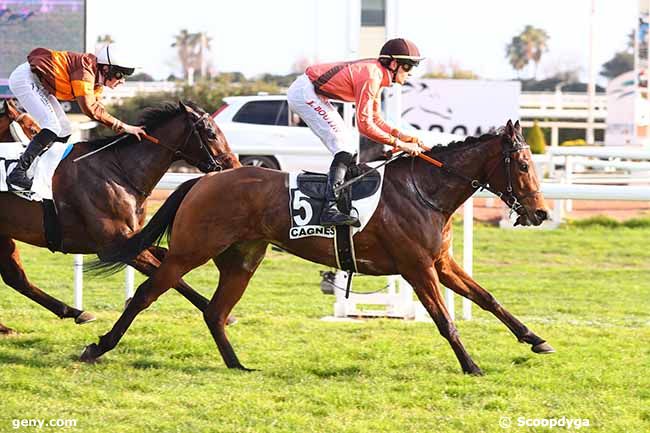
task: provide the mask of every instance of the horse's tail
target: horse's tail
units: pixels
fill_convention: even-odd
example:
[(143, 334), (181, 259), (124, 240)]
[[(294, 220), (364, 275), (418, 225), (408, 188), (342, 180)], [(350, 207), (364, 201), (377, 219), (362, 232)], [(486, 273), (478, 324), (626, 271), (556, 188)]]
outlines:
[(155, 244), (159, 244), (165, 235), (169, 238), (176, 214), (184, 198), (200, 177), (184, 182), (174, 191), (157, 211), (145, 227), (139, 232), (125, 241), (117, 244), (112, 244), (98, 255), (99, 259), (90, 263), (86, 270), (94, 274), (112, 274), (121, 270), (144, 250)]

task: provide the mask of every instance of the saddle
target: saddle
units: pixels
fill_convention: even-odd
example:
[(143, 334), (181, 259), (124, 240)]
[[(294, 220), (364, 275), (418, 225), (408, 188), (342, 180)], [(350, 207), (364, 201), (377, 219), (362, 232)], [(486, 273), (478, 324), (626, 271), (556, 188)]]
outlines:
[[(381, 178), (378, 172), (373, 171), (340, 192), (341, 197), (347, 195), (346, 199), (351, 200), (359, 200), (373, 195), (378, 189), (380, 185)], [(301, 192), (311, 198), (319, 200), (324, 200), (326, 191), (327, 179), (327, 174), (311, 172), (304, 172), (298, 175), (297, 180), (298, 187)], [(346, 181), (361, 175), (373, 169), (363, 163), (359, 165), (351, 165), (347, 171), (345, 179)]]

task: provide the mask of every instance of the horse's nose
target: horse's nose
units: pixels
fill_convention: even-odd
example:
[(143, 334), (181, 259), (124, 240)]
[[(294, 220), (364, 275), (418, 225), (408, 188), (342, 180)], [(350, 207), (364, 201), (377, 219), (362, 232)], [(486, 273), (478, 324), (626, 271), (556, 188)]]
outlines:
[(541, 222), (547, 220), (548, 218), (548, 211), (544, 209), (539, 209), (535, 211), (535, 215), (539, 222), (540, 221)]

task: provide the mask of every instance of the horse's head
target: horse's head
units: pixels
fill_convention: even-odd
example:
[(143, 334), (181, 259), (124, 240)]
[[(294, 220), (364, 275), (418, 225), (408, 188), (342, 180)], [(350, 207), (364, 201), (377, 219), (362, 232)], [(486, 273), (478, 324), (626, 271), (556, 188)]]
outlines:
[(19, 111), (14, 102), (9, 99), (5, 99), (0, 110), (0, 116), (6, 118), (9, 125), (11, 122), (15, 122), (20, 126), (27, 138), (31, 140), (41, 129), (40, 127), (33, 117), (27, 113), (23, 113)]
[(494, 166), (489, 169), (487, 180), (491, 187), (499, 193), (501, 199), (514, 211), (519, 215), (515, 224), (528, 225), (539, 225), (549, 218), (549, 212), (540, 189), (540, 183), (536, 173), (531, 151), (523, 136), (519, 121), (514, 124), (510, 120), (499, 134), (501, 140), (501, 150), (500, 157)]
[(181, 102), (179, 104), (182, 111), (186, 113), (186, 131), (187, 137), (175, 153), (178, 158), (186, 161), (205, 173), (241, 166), (238, 159), (232, 152), (223, 134), (209, 114), (199, 107), (192, 103), (185, 104)]

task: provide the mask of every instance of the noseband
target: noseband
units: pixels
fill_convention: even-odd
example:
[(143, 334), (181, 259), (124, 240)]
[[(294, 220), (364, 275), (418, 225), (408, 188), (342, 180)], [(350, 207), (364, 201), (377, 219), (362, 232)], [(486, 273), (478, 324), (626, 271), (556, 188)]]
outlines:
[[(452, 168), (444, 166), (438, 168), (449, 174), (463, 179), (469, 183), (474, 190), (488, 190), (499, 198), (513, 211), (519, 215), (525, 215), (526, 211), (520, 200), (540, 193), (539, 189), (519, 198), (513, 187), (511, 169), (512, 155), (521, 151), (529, 148), (529, 146), (518, 141), (512, 141), (513, 147), (506, 147), (506, 143), (511, 144), (507, 137), (502, 137), (502, 154), (507, 181), (506, 191), (499, 191), (491, 186), (488, 182), (482, 182), (477, 179), (472, 179)], [(416, 158), (412, 158), (411, 165), (411, 175), (414, 188), (421, 201), (429, 207), (438, 211), (444, 211), (438, 206), (426, 199), (417, 186), (413, 173), (414, 162)], [(485, 178), (489, 179), (496, 169), (498, 164), (495, 165)]]
[[(220, 155), (215, 158), (204, 143), (202, 138), (197, 129), (197, 125), (206, 119), (210, 114), (205, 113), (190, 125), (190, 131), (186, 137), (182, 145), (176, 149), (166, 145), (161, 142), (160, 145), (168, 149), (177, 157), (183, 159), (196, 167), (204, 173), (218, 171), (222, 171), (224, 167), (222, 161), (223, 158), (229, 156), (225, 153)], [(204, 152), (207, 157), (207, 162), (196, 158), (192, 157), (182, 150), (187, 146), (190, 139), (198, 135), (200, 149)]]

